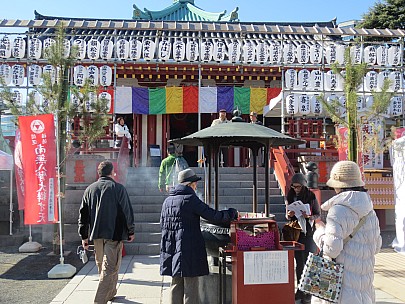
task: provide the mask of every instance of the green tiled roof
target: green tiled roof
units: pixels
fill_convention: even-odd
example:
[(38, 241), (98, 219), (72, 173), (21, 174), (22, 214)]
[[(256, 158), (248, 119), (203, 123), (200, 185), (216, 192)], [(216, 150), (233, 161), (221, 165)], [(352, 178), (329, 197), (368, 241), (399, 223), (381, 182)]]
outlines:
[(194, 0), (174, 0), (172, 5), (160, 11), (151, 11), (146, 8), (145, 7), (143, 11), (134, 4), (133, 19), (136, 20), (153, 20), (176, 21), (214, 21), (212, 22), (221, 21), (239, 21), (238, 16), (238, 7), (235, 8), (230, 14), (226, 15), (226, 10), (217, 13), (207, 12), (200, 8), (194, 5)]

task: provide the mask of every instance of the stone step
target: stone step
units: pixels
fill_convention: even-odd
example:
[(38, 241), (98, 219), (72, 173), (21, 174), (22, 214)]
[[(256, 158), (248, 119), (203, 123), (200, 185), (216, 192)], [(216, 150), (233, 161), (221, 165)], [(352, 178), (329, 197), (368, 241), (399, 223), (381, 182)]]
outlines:
[(155, 243), (159, 244), (161, 239), (161, 233), (160, 231), (158, 232), (135, 232), (135, 239), (134, 243)]
[(136, 233), (143, 232), (147, 232), (152, 233), (161, 232), (159, 221), (155, 222), (135, 222), (135, 231)]
[(125, 243), (124, 245), (126, 254), (131, 255), (159, 255), (160, 253), (160, 244), (158, 243), (138, 243), (133, 242), (129, 243)]

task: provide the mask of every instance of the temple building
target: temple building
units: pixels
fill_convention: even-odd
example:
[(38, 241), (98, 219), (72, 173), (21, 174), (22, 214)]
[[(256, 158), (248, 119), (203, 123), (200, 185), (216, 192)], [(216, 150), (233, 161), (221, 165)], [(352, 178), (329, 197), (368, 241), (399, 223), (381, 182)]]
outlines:
[[(14, 30), (27, 29), (24, 34), (5, 33), (1, 36), (0, 55), (2, 61), (0, 71), (9, 86), (24, 90), (17, 99), (23, 100), (37, 86), (39, 71), (45, 71), (48, 67), (43, 53), (54, 37), (57, 27), (62, 24), (66, 29), (67, 53), (71, 45), (79, 46), (78, 60), (70, 76), (72, 85), (81, 86), (85, 78), (91, 78), (111, 103), (111, 124), (119, 116), (123, 116), (133, 136), (133, 166), (150, 166), (150, 147), (158, 147), (163, 158), (168, 140), (185, 136), (210, 125), (220, 109), (226, 109), (229, 120), (234, 109), (239, 109), (244, 120), (248, 121), (249, 112), (257, 112), (265, 125), (295, 137), (310, 139), (305, 148), (320, 149), (325, 147), (327, 134), (336, 132), (316, 96), (322, 94), (331, 99), (343, 97), (343, 88), (341, 80), (330, 68), (334, 63), (343, 62), (344, 49), (350, 48), (356, 62), (368, 62), (370, 71), (367, 75), (359, 103), (359, 108), (365, 108), (370, 101), (371, 91), (380, 87), (383, 79), (389, 77), (394, 80), (393, 91), (398, 92), (389, 119), (392, 123), (403, 118), (401, 98), (402, 81), (397, 77), (404, 60), (401, 54), (403, 40), (386, 44), (379, 43), (346, 41), (343, 37), (386, 37), (392, 41), (405, 35), (401, 30), (371, 30), (337, 26), (336, 19), (324, 22), (250, 22), (240, 21), (237, 7), (217, 13), (207, 12), (195, 5), (194, 0), (174, 0), (170, 6), (160, 11), (143, 10), (134, 4), (133, 17), (128, 20), (79, 18), (43, 15), (35, 11), (35, 20), (1, 20), (0, 27)], [(243, 149), (229, 149), (230, 166), (248, 166), (248, 152)], [(106, 137), (93, 151), (105, 152), (113, 149), (113, 126), (106, 128)], [(199, 157), (196, 147), (185, 147), (184, 156), (192, 167), (197, 164)], [(80, 117), (76, 117), (74, 128), (80, 128)], [(377, 166), (383, 166), (382, 155)]]

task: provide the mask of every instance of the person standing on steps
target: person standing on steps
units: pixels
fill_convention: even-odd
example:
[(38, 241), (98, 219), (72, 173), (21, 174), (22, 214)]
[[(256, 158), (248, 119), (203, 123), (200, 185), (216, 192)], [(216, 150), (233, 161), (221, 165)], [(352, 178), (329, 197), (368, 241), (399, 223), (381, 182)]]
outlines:
[(132, 138), (131, 134), (127, 125), (126, 125), (123, 117), (118, 117), (114, 126), (114, 130), (116, 138), (115, 141), (115, 148), (119, 148), (121, 145), (122, 141), (124, 137), (128, 139), (128, 148), (131, 149), (131, 143), (130, 143)]
[(193, 304), (200, 303), (198, 289), (198, 277), (208, 275), (209, 271), (205, 243), (200, 228), (200, 216), (215, 224), (228, 224), (238, 216), (237, 210), (232, 208), (227, 210), (219, 211), (211, 208), (196, 196), (197, 183), (202, 177), (198, 177), (192, 169), (188, 168), (180, 172), (178, 176), (178, 184), (175, 188), (171, 190), (169, 195), (164, 201), (161, 212), (160, 225), (162, 233), (160, 251), (160, 274), (164, 276), (171, 276), (172, 280), (170, 290), (170, 304)]
[[(226, 109), (220, 109), (219, 112), (219, 118), (213, 120), (211, 126), (215, 126), (220, 124), (227, 123), (229, 122), (226, 117), (227, 112)], [(227, 166), (228, 160), (228, 148), (226, 147), (222, 147), (221, 146), (219, 155), (220, 159), (220, 165), (224, 166), (223, 167)]]
[[(306, 214), (304, 211), (301, 216), (296, 216), (295, 212), (291, 211), (286, 208), (286, 218), (289, 220), (297, 220), (302, 229), (298, 240), (299, 243), (304, 244), (305, 248), (304, 250), (300, 250), (294, 251), (294, 255), (296, 263), (296, 278), (298, 282), (302, 275), (305, 264), (310, 252), (315, 253), (317, 249), (313, 239), (313, 235), (315, 227), (314, 222), (316, 220), (320, 217), (320, 207), (315, 195), (307, 186), (307, 181), (305, 177), (302, 173), (297, 173), (293, 175), (291, 182), (291, 188), (287, 194), (286, 201), (286, 206), (296, 201), (300, 201), (304, 204), (309, 204), (311, 214)], [(295, 300), (298, 300), (300, 304), (307, 304), (311, 303), (311, 295), (305, 294), (300, 290), (297, 290), (295, 296)]]
[(114, 181), (113, 176), (115, 175), (113, 164), (109, 161), (104, 161), (99, 164), (98, 169), (99, 179), (88, 187), (85, 191), (82, 200), (79, 212), (79, 218), (78, 222), (79, 226), (78, 232), (82, 240), (82, 245), (84, 249), (88, 250), (89, 244), (89, 240), (94, 242), (95, 257), (99, 275), (99, 283), (94, 301), (93, 303), (104, 304), (113, 299), (117, 291), (116, 287), (118, 280), (118, 272), (121, 264), (123, 244), (124, 239), (130, 242), (134, 241), (134, 214), (128, 194), (124, 186)]

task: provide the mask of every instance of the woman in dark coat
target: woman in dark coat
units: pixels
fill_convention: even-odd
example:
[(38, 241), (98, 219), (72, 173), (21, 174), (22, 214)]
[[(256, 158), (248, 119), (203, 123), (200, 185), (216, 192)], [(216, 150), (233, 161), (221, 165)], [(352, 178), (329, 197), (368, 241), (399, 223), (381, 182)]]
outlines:
[(170, 193), (163, 203), (160, 221), (160, 226), (162, 231), (160, 261), (160, 271), (161, 275), (167, 275), (172, 277), (170, 293), (171, 304), (192, 304), (199, 303), (198, 286), (198, 276), (208, 275), (209, 273), (205, 243), (200, 228), (200, 216), (215, 224), (226, 224), (237, 217), (237, 211), (233, 208), (223, 211), (218, 211), (211, 208), (199, 199), (196, 194), (197, 182), (202, 179), (197, 176), (192, 169), (188, 168), (180, 172), (178, 178), (179, 183)]
[[(288, 205), (296, 201), (301, 201), (302, 203), (310, 205), (311, 215), (307, 215), (304, 211), (301, 218), (296, 216), (294, 211), (290, 211), (286, 207), (286, 217), (290, 220), (298, 220), (302, 229), (299, 237), (298, 242), (305, 245), (305, 249), (301, 251), (294, 251), (296, 263), (296, 277), (298, 282), (300, 280), (309, 252), (316, 253), (317, 248), (313, 240), (314, 226), (314, 221), (320, 217), (320, 207), (315, 195), (307, 186), (307, 181), (305, 177), (302, 173), (297, 173), (292, 177), (291, 188), (287, 195), (286, 204)], [(304, 304), (311, 303), (311, 295), (305, 294), (298, 289), (295, 296), (295, 300), (300, 300)]]

